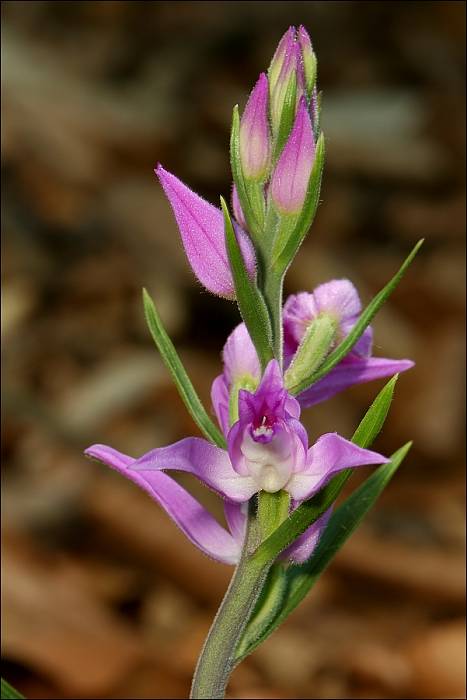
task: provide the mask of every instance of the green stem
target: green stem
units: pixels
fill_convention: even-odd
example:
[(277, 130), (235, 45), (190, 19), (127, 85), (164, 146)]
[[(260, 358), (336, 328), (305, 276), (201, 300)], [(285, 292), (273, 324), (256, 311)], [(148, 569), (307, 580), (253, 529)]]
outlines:
[(282, 369), (283, 359), (282, 354), (283, 340), (282, 317), (282, 303), (283, 281), (283, 276), (276, 273), (269, 269), (266, 271), (264, 279), (264, 295), (271, 319), (273, 342), (272, 341), (274, 355)]
[(247, 532), (242, 555), (221, 605), (214, 620), (198, 661), (193, 680), (190, 697), (202, 700), (224, 698), (227, 684), (235, 665), (236, 648), (267, 576), (271, 563), (259, 564), (250, 558), (250, 552), (258, 545), (258, 532), (251, 505)]

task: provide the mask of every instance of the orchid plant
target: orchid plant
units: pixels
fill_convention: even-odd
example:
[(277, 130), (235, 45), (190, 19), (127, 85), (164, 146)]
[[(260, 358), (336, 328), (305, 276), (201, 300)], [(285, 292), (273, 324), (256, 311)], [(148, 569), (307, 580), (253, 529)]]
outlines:
[[(260, 75), (240, 118), (238, 108), (234, 108), (230, 149), (233, 180), (231, 211), (222, 197), (220, 209), (207, 202), (159, 164), (155, 172), (172, 208), (192, 271), (205, 288), (218, 296), (236, 300), (242, 320), (224, 344), (222, 373), (213, 381), (211, 397), (219, 428), (202, 404), (146, 291), (142, 295), (149, 329), (189, 411), (205, 438), (189, 437), (134, 458), (105, 445), (92, 445), (85, 454), (106, 464), (145, 490), (167, 513), (194, 545), (216, 560), (237, 567), (202, 650), (194, 676), (191, 698), (223, 698), (232, 669), (273, 631), (301, 601), (384, 488), (409, 449), (408, 443), (389, 458), (369, 449), (387, 416), (398, 374), (414, 366), (410, 360), (373, 357), (371, 320), (396, 286), (422, 243), (418, 243), (397, 273), (364, 310), (354, 285), (347, 279), (334, 280), (282, 300), (283, 279), (313, 221), (318, 205), (324, 158), (324, 142), (320, 119), (321, 96), (316, 88), (317, 60), (305, 27), (290, 27), (279, 43), (267, 72)], [(335, 433), (324, 434), (311, 445), (300, 417), (302, 410), (326, 400), (353, 385), (384, 377), (392, 377), (376, 398), (350, 440)], [(189, 472), (224, 499), (225, 528), (169, 474), (173, 471)], [(365, 465), (381, 465), (338, 508), (333, 505), (354, 468)]]

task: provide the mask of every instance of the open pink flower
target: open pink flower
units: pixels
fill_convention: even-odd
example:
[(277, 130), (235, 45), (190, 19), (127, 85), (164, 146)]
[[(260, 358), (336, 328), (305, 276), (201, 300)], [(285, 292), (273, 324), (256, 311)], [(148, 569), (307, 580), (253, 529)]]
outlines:
[[(292, 497), (293, 507), (304, 500), (312, 497), (335, 474), (341, 470), (362, 465), (386, 463), (387, 459), (378, 453), (363, 449), (334, 433), (321, 436), (313, 446), (309, 447), (307, 434), (299, 420), (300, 405), (284, 388), (282, 375), (276, 361), (272, 360), (268, 365), (260, 384), (254, 393), (244, 390), (239, 391), (239, 420), (226, 430), (227, 450), (223, 450), (200, 438), (187, 438), (167, 447), (157, 448), (135, 460), (103, 445), (94, 445), (86, 450), (86, 455), (98, 459), (136, 483), (150, 494), (167, 512), (193, 543), (215, 558), (228, 563), (237, 562), (243, 539), (244, 504), (255, 494), (262, 490), (272, 493), (284, 490)], [(179, 471), (191, 473), (226, 500), (226, 512), (230, 530), (230, 534), (191, 496), (167, 475), (165, 471)], [(298, 561), (309, 549), (307, 536), (313, 544), (317, 541), (317, 529), (325, 523), (325, 518), (308, 529), (308, 534), (297, 542), (297, 552), (293, 546), (287, 550), (287, 558)]]

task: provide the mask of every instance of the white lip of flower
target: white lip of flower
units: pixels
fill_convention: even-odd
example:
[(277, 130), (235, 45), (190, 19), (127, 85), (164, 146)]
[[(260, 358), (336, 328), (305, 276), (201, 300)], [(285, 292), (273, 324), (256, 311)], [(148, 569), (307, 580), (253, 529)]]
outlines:
[(262, 425), (255, 429), (254, 429), (253, 433), (255, 437), (268, 436), (272, 436), (273, 432), (272, 428), (269, 427), (265, 425)]
[[(259, 490), (263, 490), (270, 493), (274, 493), (284, 488), (292, 477), (293, 457), (288, 435), (279, 433), (267, 443), (256, 442), (246, 429), (242, 442), (241, 449), (250, 475), (254, 480)], [(272, 429), (261, 426), (254, 431), (255, 436), (273, 433)]]

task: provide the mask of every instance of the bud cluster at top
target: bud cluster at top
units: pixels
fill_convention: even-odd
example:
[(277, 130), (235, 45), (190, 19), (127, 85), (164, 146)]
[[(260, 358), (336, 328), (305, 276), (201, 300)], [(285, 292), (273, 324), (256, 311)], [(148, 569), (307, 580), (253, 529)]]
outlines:
[[(309, 180), (314, 160), (316, 141), (319, 130), (318, 100), (316, 86), (316, 59), (309, 36), (304, 27), (290, 27), (281, 40), (272, 59), (267, 75), (262, 73), (252, 91), (240, 121), (239, 142), (239, 153), (243, 177), (247, 183), (256, 182), (264, 185), (264, 195), (269, 194), (277, 210), (282, 214), (297, 214), (304, 205)], [(234, 188), (233, 199), (233, 209), (240, 224), (245, 220), (238, 199), (238, 195)]]

